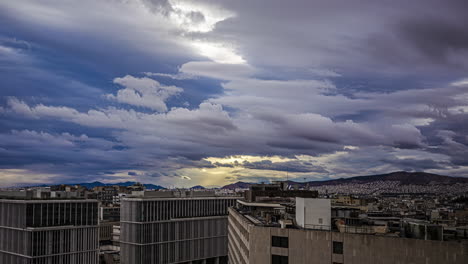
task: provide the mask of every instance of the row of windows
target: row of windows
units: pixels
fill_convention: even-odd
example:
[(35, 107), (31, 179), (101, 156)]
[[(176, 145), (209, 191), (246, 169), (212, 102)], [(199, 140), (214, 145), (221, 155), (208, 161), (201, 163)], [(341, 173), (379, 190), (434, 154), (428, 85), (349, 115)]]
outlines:
[(142, 244), (180, 240), (196, 239), (199, 238), (206, 237), (227, 236), (227, 220), (226, 216), (221, 218), (211, 219), (197, 219), (181, 221), (164, 222), (143, 224), (125, 223), (121, 223), (121, 241), (133, 243), (144, 243)]
[(31, 232), (25, 232), (20, 229), (16, 229), (4, 228), (0, 227), (0, 251), (4, 251), (21, 254), (25, 255), (29, 255), (31, 250), (31, 241), (30, 236), (31, 238)]
[(60, 201), (37, 203), (36, 202), (32, 203), (17, 203), (2, 201), (0, 204), (0, 226), (17, 227), (23, 228), (26, 227), (40, 227), (63, 226), (72, 225), (76, 226), (89, 225), (97, 225), (98, 219), (98, 202), (94, 201), (78, 201), (74, 202), (66, 201)]
[(23, 203), (13, 203), (6, 201), (1, 201), (0, 199), (0, 226), (11, 227), (17, 227), (24, 228), (25, 226), (25, 209), (26, 205)]
[(179, 199), (169, 200), (147, 201), (126, 201), (122, 202), (121, 215), (123, 221), (151, 222), (181, 218), (201, 217), (210, 216), (219, 216), (228, 214), (228, 208), (234, 206), (237, 200), (233, 199), (221, 199)]
[(122, 243), (121, 244), (121, 259), (122, 263), (140, 264), (167, 263), (176, 263), (200, 259), (204, 259), (219, 256), (227, 256), (227, 246), (225, 237), (220, 237), (218, 238), (208, 238), (174, 242), (150, 245), (146, 245), (140, 246)]
[(4, 251), (31, 256), (40, 256), (54, 254), (58, 254), (66, 252), (75, 252), (91, 250), (98, 250), (98, 227), (73, 228), (50, 230), (45, 230), (25, 231), (20, 229), (0, 228), (0, 251)]
[(72, 225), (76, 226), (89, 225), (97, 225), (98, 217), (98, 202), (65, 202), (61, 203), (55, 202), (53, 203), (37, 203), (27, 204), (26, 211), (26, 218), (27, 216), (26, 226), (31, 227), (42, 227), (59, 226)]
[(40, 258), (28, 258), (16, 255), (5, 253), (0, 252), (0, 263), (10, 264), (65, 264), (63, 263), (70, 264), (84, 264), (82, 263), (91, 264), (98, 264), (98, 254), (97, 250), (92, 252), (86, 252), (75, 254), (69, 254), (52, 256)]
[(110, 240), (112, 239), (113, 227), (113, 223), (101, 223), (99, 227), (99, 240), (102, 241)]
[[(287, 248), (289, 247), (288, 242), (288, 237), (272, 236), (271, 243), (272, 241), (272, 247), (278, 247)], [(333, 253), (336, 254), (343, 254), (343, 242), (335, 241), (333, 241)]]
[(68, 252), (76, 252), (92, 250), (97, 250), (99, 246), (98, 243), (98, 228), (73, 228), (75, 229), (52, 230), (36, 231), (32, 233), (32, 256), (36, 256), (58, 254)]

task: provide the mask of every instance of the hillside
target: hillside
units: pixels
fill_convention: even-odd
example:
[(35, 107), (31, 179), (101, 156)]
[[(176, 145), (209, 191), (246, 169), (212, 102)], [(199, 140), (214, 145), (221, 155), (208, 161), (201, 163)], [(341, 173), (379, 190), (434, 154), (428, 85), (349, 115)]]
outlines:
[(373, 175), (365, 176), (359, 176), (347, 178), (342, 178), (333, 180), (321, 181), (312, 181), (308, 182), (310, 186), (332, 185), (352, 183), (367, 183), (379, 181), (397, 181), (401, 183), (399, 184), (406, 185), (412, 184), (415, 185), (426, 185), (431, 183), (440, 184), (468, 183), (468, 178), (446, 176), (422, 172), (410, 172), (400, 171), (386, 174)]
[[(336, 185), (343, 184), (361, 184), (382, 181), (397, 181), (404, 185), (426, 185), (431, 183), (438, 184), (468, 183), (468, 178), (446, 176), (422, 172), (411, 172), (399, 171), (385, 174), (362, 176), (358, 176), (347, 178), (333, 179), (335, 180), (318, 181), (300, 182), (288, 181), (292, 185), (302, 185), (307, 184), (310, 186)], [(224, 189), (247, 188), (254, 183), (239, 182), (230, 184), (223, 187)]]

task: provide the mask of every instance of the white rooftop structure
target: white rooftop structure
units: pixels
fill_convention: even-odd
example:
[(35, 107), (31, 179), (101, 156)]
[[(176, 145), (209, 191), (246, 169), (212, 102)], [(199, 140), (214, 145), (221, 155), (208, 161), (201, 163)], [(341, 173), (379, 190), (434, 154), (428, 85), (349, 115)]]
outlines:
[(303, 228), (310, 229), (314, 229), (331, 230), (331, 199), (304, 198), (296, 197), (296, 219), (297, 225)]

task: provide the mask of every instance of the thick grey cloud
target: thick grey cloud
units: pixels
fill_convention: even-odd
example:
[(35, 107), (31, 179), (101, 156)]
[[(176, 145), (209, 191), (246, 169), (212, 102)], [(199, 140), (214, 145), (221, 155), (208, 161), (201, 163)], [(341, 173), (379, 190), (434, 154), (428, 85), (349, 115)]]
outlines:
[(467, 5), (462, 1), (391, 1), (377, 2), (368, 0), (362, 1), (294, 1), (291, 5), (281, 1), (261, 1), (251, 1), (247, 4), (230, 1), (224, 1), (223, 5), (227, 6), (236, 12), (238, 16), (220, 23), (212, 35), (212, 39), (223, 39), (236, 42), (240, 45), (241, 53), (246, 54), (246, 58), (255, 65), (293, 67), (309, 67), (318, 65), (345, 70), (349, 73), (361, 73), (367, 71), (377, 74), (397, 73), (401, 74), (418, 75), (422, 72), (429, 72), (447, 75), (458, 76), (463, 72), (454, 68), (448, 69), (444, 68), (456, 62), (460, 66), (466, 67), (466, 19)]
[[(466, 29), (467, 19), (460, 21), (453, 22), (441, 20), (439, 17), (434, 19), (430, 19), (411, 20), (401, 22), (400, 31), (402, 38), (406, 40), (410, 43), (417, 49), (423, 53), (423, 55), (429, 58), (436, 63), (450, 63), (458, 58), (452, 58), (457, 55), (465, 57), (468, 51), (468, 30)], [(468, 13), (468, 8), (464, 11)], [(463, 63), (467, 61), (459, 61)]]

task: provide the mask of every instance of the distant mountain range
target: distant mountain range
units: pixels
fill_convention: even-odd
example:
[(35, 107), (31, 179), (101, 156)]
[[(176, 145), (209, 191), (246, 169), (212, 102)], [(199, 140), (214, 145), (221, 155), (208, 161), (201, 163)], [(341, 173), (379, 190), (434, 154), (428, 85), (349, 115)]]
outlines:
[[(289, 181), (289, 185), (295, 185), (302, 186), (307, 184), (311, 186), (337, 185), (344, 184), (362, 184), (381, 181), (398, 181), (402, 185), (426, 185), (431, 183), (440, 184), (468, 183), (468, 178), (446, 176), (422, 172), (410, 172), (401, 171), (385, 174), (363, 176), (359, 176), (347, 178), (333, 179), (335, 180), (317, 181), (301, 182)], [(255, 183), (241, 182), (241, 181), (221, 187), (227, 189), (246, 188)]]
[[(399, 171), (386, 174), (364, 176), (360, 176), (321, 181), (314, 181), (302, 182), (288, 181), (290, 185), (302, 186), (307, 184), (310, 186), (318, 186), (350, 184), (362, 184), (383, 181), (395, 181), (400, 182), (401, 185), (425, 185), (433, 183), (447, 185), (458, 183), (468, 183), (468, 178), (446, 176), (422, 172), (411, 172)], [(136, 182), (132, 181), (113, 183), (104, 183), (97, 181), (89, 183), (81, 183), (65, 184), (68, 185), (80, 185), (90, 189), (99, 186), (111, 186), (115, 185), (122, 186), (130, 186), (136, 184)], [(223, 186), (222, 189), (243, 189), (248, 188), (252, 185), (257, 183), (244, 182), (241, 181)], [(143, 184), (148, 189), (153, 189), (155, 190), (168, 189), (162, 186), (151, 184)], [(190, 188), (191, 189), (200, 190), (207, 189), (203, 186), (197, 185)], [(51, 185), (39, 185), (38, 187), (45, 187)]]
[[(104, 186), (116, 186), (114, 185), (121, 186), (131, 186), (137, 183), (132, 181), (113, 183), (104, 183), (97, 181), (89, 183), (83, 183), (65, 184), (68, 185), (78, 185), (83, 186), (89, 189), (91, 189), (95, 187)], [(159, 185), (149, 184), (142, 184), (144, 185), (146, 189), (156, 189), (154, 190), (167, 189), (164, 187)]]
[(238, 189), (243, 189), (251, 187), (249, 186), (256, 183), (252, 183), (239, 181), (235, 183), (223, 186), (222, 189), (233, 189), (231, 190)]
[[(113, 183), (104, 183), (97, 181), (89, 183), (81, 183), (65, 184), (68, 185), (78, 185), (83, 186), (89, 189), (91, 189), (95, 187), (104, 186), (131, 186), (136, 184), (137, 182), (132, 181)], [(150, 184), (142, 184), (144, 185), (146, 189), (163, 190), (168, 188), (158, 185)], [(190, 188), (191, 189), (197, 190), (201, 190), (206, 189), (205, 187), (200, 185), (197, 185)], [(42, 186), (37, 186), (40, 187), (46, 187), (50, 185), (40, 185)]]

